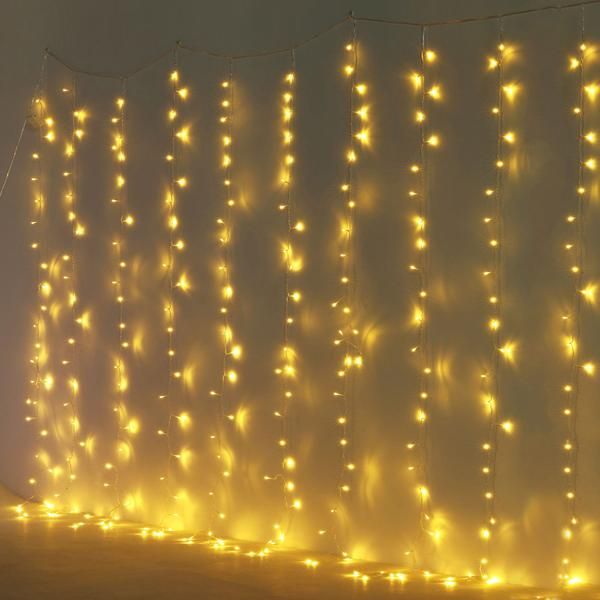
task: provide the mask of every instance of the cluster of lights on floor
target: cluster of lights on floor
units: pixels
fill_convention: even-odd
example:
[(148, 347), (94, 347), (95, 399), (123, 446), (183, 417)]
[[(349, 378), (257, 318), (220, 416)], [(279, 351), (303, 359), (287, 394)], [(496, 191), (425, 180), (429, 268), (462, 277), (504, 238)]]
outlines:
[[(398, 586), (404, 590), (406, 586), (425, 583), (434, 587), (452, 591), (461, 587), (471, 587), (481, 585), (480, 579), (471, 573), (461, 577), (450, 576), (425, 570), (402, 570), (366, 563), (347, 557), (336, 558), (328, 555), (320, 557), (311, 556), (301, 557), (299, 552), (269, 545), (258, 546), (252, 543), (224, 539), (212, 535), (180, 537), (181, 532), (171, 531), (162, 527), (142, 527), (113, 519), (108, 516), (102, 517), (89, 513), (67, 514), (57, 511), (55, 505), (50, 502), (46, 502), (40, 506), (34, 505), (26, 506), (22, 504), (15, 507), (18, 520), (25, 521), (35, 518), (38, 523), (49, 523), (54, 526), (61, 524), (75, 533), (84, 529), (100, 532), (109, 541), (113, 534), (115, 542), (123, 535), (133, 535), (139, 537), (140, 541), (182, 545), (191, 547), (199, 546), (224, 556), (240, 556), (252, 561), (263, 561), (273, 557), (289, 559), (293, 563), (312, 571), (322, 568), (329, 573), (333, 572), (341, 578), (366, 586), (371, 583), (386, 582), (394, 589)], [(498, 577), (491, 577), (482, 584), (486, 587), (495, 586), (502, 583)]]

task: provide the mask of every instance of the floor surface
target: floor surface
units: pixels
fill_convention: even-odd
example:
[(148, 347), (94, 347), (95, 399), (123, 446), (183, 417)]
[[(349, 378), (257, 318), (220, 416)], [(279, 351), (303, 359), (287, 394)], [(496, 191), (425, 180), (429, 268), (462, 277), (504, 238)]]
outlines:
[[(427, 582), (421, 573), (404, 573), (390, 581), (390, 569), (379, 565), (345, 564), (333, 556), (310, 557), (319, 563), (305, 564), (306, 552), (276, 550), (265, 557), (249, 555), (251, 546), (243, 543), (237, 551), (232, 543), (220, 549), (214, 548), (210, 540), (199, 540), (191, 544), (182, 542), (181, 536), (168, 536), (162, 539), (140, 536), (140, 526), (122, 524), (104, 531), (98, 519), (85, 519), (81, 516), (42, 517), (36, 505), (28, 505), (29, 520), (19, 519), (15, 507), (20, 501), (0, 487), (0, 599), (5, 600), (98, 600), (141, 599), (262, 600), (361, 599), (415, 598), (486, 599), (507, 598), (522, 600), (537, 598), (559, 598), (558, 594), (515, 587), (486, 586), (474, 581), (455, 581), (433, 576)], [(568, 598), (600, 598), (600, 594), (589, 590), (580, 590)]]

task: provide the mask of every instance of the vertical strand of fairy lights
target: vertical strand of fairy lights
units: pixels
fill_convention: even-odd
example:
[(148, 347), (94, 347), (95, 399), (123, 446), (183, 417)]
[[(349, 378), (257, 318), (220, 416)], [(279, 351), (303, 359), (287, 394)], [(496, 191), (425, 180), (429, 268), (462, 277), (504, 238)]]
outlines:
[(302, 501), (298, 495), (297, 486), (291, 475), (298, 465), (291, 434), (290, 413), (298, 392), (297, 379), (297, 358), (294, 346), (294, 328), (297, 318), (298, 310), (297, 306), (301, 299), (301, 293), (295, 284), (294, 275), (300, 271), (302, 261), (297, 255), (295, 243), (297, 236), (305, 230), (305, 223), (297, 218), (297, 209), (293, 191), (295, 158), (293, 152), (294, 130), (294, 97), (296, 78), (295, 53), (292, 49), (290, 69), (284, 78), (281, 105), (281, 122), (282, 158), (280, 170), (280, 179), (285, 200), (279, 204), (278, 209), (284, 215), (286, 232), (282, 250), (284, 262), (283, 295), (283, 345), (275, 372), (281, 382), (281, 398), (274, 414), (280, 424), (280, 435), (277, 443), (281, 453), (281, 464), (283, 471), (277, 478), (282, 482), (282, 491), (286, 515), (286, 525), (282, 527), (279, 523), (275, 524), (277, 540), (283, 542), (291, 526), (294, 512), (302, 507)]
[(486, 327), (490, 334), (491, 349), (488, 368), (481, 373), (484, 405), (487, 413), (487, 434), (482, 446), (484, 461), (481, 469), (484, 481), (485, 521), (479, 531), (483, 546), (479, 567), (481, 577), (489, 583), (497, 582), (498, 578), (489, 574), (489, 558), (497, 522), (496, 499), (498, 441), (498, 433), (501, 428), (507, 435), (513, 431), (512, 421), (500, 421), (502, 393), (501, 378), (501, 358), (510, 363), (514, 361), (514, 343), (503, 339), (501, 328), (503, 317), (503, 285), (504, 205), (504, 175), (506, 164), (506, 147), (516, 143), (516, 134), (505, 127), (505, 116), (506, 100), (513, 102), (518, 87), (513, 83), (505, 83), (505, 64), (510, 50), (504, 43), (503, 19), (498, 19), (498, 43), (496, 53), (488, 59), (488, 69), (496, 73), (496, 101), (491, 111), (496, 123), (496, 138), (494, 164), (494, 184), (484, 190), (484, 195), (491, 199), (490, 211), (483, 219), (490, 249), (489, 266), (482, 273), (488, 294), (489, 314)]
[(179, 68), (179, 55), (177, 46), (174, 53), (174, 65), (169, 78), (171, 89), (171, 104), (167, 116), (170, 123), (170, 149), (166, 157), (169, 167), (169, 187), (167, 197), (166, 227), (168, 232), (166, 261), (165, 265), (167, 292), (164, 308), (166, 329), (168, 375), (166, 395), (161, 395), (161, 400), (165, 400), (168, 414), (166, 428), (157, 430), (160, 437), (164, 437), (168, 455), (165, 472), (160, 478), (164, 485), (167, 497), (167, 508), (161, 521), (164, 530), (165, 520), (180, 518), (176, 504), (177, 496), (173, 490), (173, 463), (185, 460), (182, 451), (178, 451), (175, 447), (173, 426), (177, 423), (186, 425), (190, 417), (185, 413), (179, 414), (177, 410), (178, 389), (181, 384), (182, 376), (176, 350), (176, 314), (175, 295), (178, 288), (186, 292), (190, 285), (185, 275), (177, 278), (176, 271), (178, 267), (175, 253), (184, 249), (185, 243), (180, 237), (176, 237), (176, 232), (179, 226), (179, 220), (177, 208), (178, 190), (188, 185), (188, 179), (179, 173), (178, 156), (178, 141), (187, 142), (189, 138), (188, 128), (177, 129), (179, 117), (179, 103), (189, 98), (189, 89), (181, 84)]
[[(50, 286), (45, 277), (45, 269), (47, 248), (46, 239), (46, 210), (44, 164), (42, 157), (44, 150), (44, 138), (51, 142), (55, 136), (51, 121), (47, 121), (45, 91), (47, 55), (44, 56), (40, 78), (33, 101), (32, 111), (38, 122), (38, 132), (32, 157), (33, 162), (31, 179), (33, 200), (31, 216), (29, 221), (32, 239), (30, 246), (34, 253), (36, 278), (36, 303), (32, 326), (34, 331), (33, 340), (33, 351), (30, 361), (32, 375), (30, 379), (31, 393), (25, 400), (26, 408), (25, 422), (35, 423), (38, 440), (44, 440), (49, 433), (44, 425), (46, 419), (44, 403), (44, 390), (51, 385), (51, 379), (47, 380), (43, 371), (47, 360), (46, 339), (46, 317), (48, 308), (46, 302), (51, 290)], [(18, 510), (21, 518), (27, 518), (26, 504), (42, 492), (34, 469), (27, 480), (33, 491), (27, 501), (19, 506)], [(44, 447), (37, 449), (34, 456), (41, 473), (47, 459)]]
[(484, 481), (485, 521), (480, 530), (480, 535), (483, 545), (483, 554), (479, 562), (480, 573), (483, 579), (489, 579), (488, 566), (493, 527), (496, 523), (496, 505), (495, 501), (498, 416), (498, 407), (500, 399), (499, 365), (500, 330), (502, 311), (502, 240), (501, 217), (502, 213), (503, 153), (502, 141), (503, 129), (503, 86), (504, 72), (502, 22), (500, 21), (499, 43), (495, 55), (488, 59), (488, 68), (496, 73), (496, 94), (495, 103), (491, 110), (496, 124), (496, 138), (494, 162), (495, 179), (493, 187), (487, 187), (484, 194), (492, 199), (492, 215), (486, 215), (483, 219), (490, 250), (490, 266), (483, 273), (490, 291), (490, 315), (486, 327), (490, 334), (491, 345), (489, 367), (481, 375), (484, 391), (484, 401), (487, 412), (487, 429), (486, 438), (482, 446), (484, 461), (482, 469)]
[[(60, 328), (55, 310), (60, 306), (60, 297), (63, 286), (58, 282), (61, 278), (63, 257), (59, 251), (57, 242), (53, 243), (52, 226), (52, 219), (45, 219), (44, 236), (45, 260), (41, 262), (40, 267), (47, 278), (42, 284), (42, 294), (50, 304), (43, 303), (42, 309), (48, 316), (43, 324), (44, 334), (44, 354), (48, 369), (44, 375), (43, 382), (44, 391), (47, 392), (45, 399), (47, 426), (42, 432), (44, 436), (48, 436), (50, 427), (53, 433), (54, 457), (49, 454), (44, 457), (47, 465), (47, 471), (51, 479), (51, 493), (45, 503), (49, 516), (56, 516), (58, 507), (62, 508), (62, 493), (59, 489), (58, 482), (66, 473), (67, 457), (61, 460), (64, 449), (64, 430), (60, 407), (64, 407), (64, 391), (56, 389), (62, 384), (59, 374), (51, 371), (51, 364), (58, 368), (58, 360), (61, 350), (58, 340)], [(50, 143), (56, 142), (60, 137), (55, 128), (57, 124), (52, 116), (48, 113), (48, 96), (46, 87), (43, 103), (45, 132), (44, 139)], [(43, 199), (45, 214), (49, 215), (50, 199), (50, 179), (48, 167), (53, 161), (49, 160), (49, 152), (45, 152), (41, 157), (44, 167), (42, 175), (46, 191)], [(68, 174), (63, 171), (63, 178)], [(51, 331), (52, 324), (55, 329)]]
[(578, 419), (581, 370), (592, 376), (596, 367), (590, 361), (580, 365), (578, 353), (582, 327), (582, 299), (593, 304), (596, 299), (595, 285), (585, 283), (586, 221), (587, 171), (596, 170), (596, 158), (588, 156), (585, 149), (586, 142), (592, 144), (597, 141), (597, 134), (592, 131), (586, 132), (586, 96), (593, 101), (599, 89), (596, 83), (587, 84), (585, 68), (587, 49), (585, 38), (585, 9), (581, 6), (580, 29), (580, 42), (577, 56), (569, 59), (569, 67), (577, 76), (577, 105), (572, 109), (577, 121), (578, 155), (577, 184), (574, 195), (574, 211), (567, 215), (566, 220), (569, 231), (569, 238), (564, 246), (569, 261), (572, 278), (572, 297), (567, 313), (562, 316), (563, 333), (569, 360), (569, 371), (568, 380), (563, 386), (564, 398), (562, 412), (566, 420), (567, 436), (563, 444), (565, 462), (562, 470), (565, 477), (565, 496), (567, 520), (562, 529), (564, 549), (559, 576), (561, 585), (577, 584), (581, 578), (573, 575), (571, 563), (571, 549), (579, 523), (577, 496), (579, 462), (578, 458), (579, 452)]
[[(222, 341), (222, 365), (219, 388), (210, 392), (211, 396), (218, 398), (218, 411), (216, 432), (214, 437), (217, 448), (217, 459), (221, 484), (224, 489), (226, 479), (231, 476), (229, 459), (226, 455), (224, 446), (225, 424), (233, 419), (233, 405), (228, 392), (230, 387), (236, 384), (238, 377), (237, 371), (232, 367), (232, 361), (241, 359), (242, 347), (235, 341), (230, 312), (234, 296), (234, 289), (231, 271), (232, 267), (231, 250), (233, 236), (234, 212), (237, 203), (232, 190), (233, 138), (234, 94), (233, 59), (228, 60), (228, 76), (221, 84), (223, 95), (220, 105), (221, 109), (219, 119), (221, 127), (221, 162), (224, 205), (223, 216), (217, 219), (219, 251), (219, 260), (218, 269), (220, 294), (222, 301), (219, 310)], [(214, 490), (210, 492), (216, 509), (212, 513), (209, 528), (209, 535), (213, 536), (216, 519), (225, 520), (226, 514), (223, 509), (224, 498), (218, 498)]]
[(419, 509), (419, 522), (421, 530), (429, 535), (433, 535), (431, 528), (432, 509), (430, 487), (429, 458), (429, 418), (431, 363), (431, 353), (429, 337), (429, 256), (427, 230), (429, 207), (428, 172), (428, 148), (439, 146), (439, 135), (429, 132), (427, 111), (429, 100), (438, 100), (441, 96), (440, 86), (436, 84), (430, 85), (427, 75), (427, 65), (436, 61), (437, 57), (433, 51), (427, 49), (427, 29), (422, 26), (420, 34), (420, 52), (419, 73), (413, 74), (412, 80), (418, 95), (418, 107), (415, 117), (419, 132), (419, 162), (411, 166), (411, 171), (416, 177), (416, 188), (411, 188), (409, 195), (416, 200), (416, 213), (413, 217), (415, 260), (408, 268), (417, 275), (418, 283), (418, 292), (415, 300), (412, 319), (417, 331), (417, 344), (411, 348), (411, 352), (416, 355), (419, 375), (418, 384), (418, 401), (416, 413), (416, 419), (418, 426), (418, 438), (416, 443), (412, 442), (408, 444), (408, 448), (417, 452), (417, 466)]
[(112, 282), (117, 321), (116, 341), (117, 345), (113, 353), (114, 385), (115, 396), (113, 407), (116, 429), (115, 452), (115, 460), (104, 464), (106, 472), (110, 474), (110, 480), (104, 483), (105, 487), (112, 488), (115, 502), (108, 515), (117, 517), (122, 505), (122, 496), (120, 472), (124, 440), (123, 435), (125, 423), (127, 393), (129, 388), (127, 365), (127, 354), (129, 346), (125, 307), (127, 303), (125, 281), (128, 268), (127, 256), (126, 229), (134, 224), (134, 217), (127, 212), (127, 188), (126, 173), (127, 151), (125, 131), (126, 114), (127, 82), (123, 79), (121, 87), (121, 94), (115, 101), (117, 113), (111, 120), (114, 126), (112, 134), (111, 145), (116, 171), (113, 195), (110, 201), (114, 207), (116, 215), (116, 225), (112, 244), (114, 255), (114, 273)]
[[(344, 201), (341, 220), (339, 262), (339, 296), (332, 304), (333, 308), (341, 313), (338, 319), (339, 326), (334, 339), (334, 345), (341, 349), (341, 363), (336, 375), (339, 381), (333, 393), (339, 410), (336, 422), (340, 432), (338, 442), (340, 449), (339, 471), (337, 477), (337, 500), (331, 511), (334, 516), (342, 507), (345, 497), (351, 492), (354, 471), (356, 467), (353, 448), (355, 371), (363, 365), (360, 332), (357, 325), (355, 312), (356, 304), (356, 254), (355, 231), (356, 209), (355, 166), (358, 159), (358, 145), (367, 145), (369, 140), (368, 125), (368, 106), (364, 101), (367, 91), (367, 85), (358, 81), (359, 52), (357, 22), (352, 18), (352, 40), (345, 48), (349, 55), (350, 59), (343, 69), (349, 79), (347, 141), (345, 178), (341, 186), (342, 196)], [(348, 555), (339, 539), (338, 528), (334, 526), (333, 537), (338, 550), (344, 556)], [(357, 97), (361, 103), (358, 107)]]
[[(51, 280), (50, 222), (48, 218), (49, 202), (49, 161), (50, 147), (39, 155), (41, 190), (39, 200), (42, 205), (43, 220), (42, 237), (42, 259), (39, 264), (43, 279), (40, 290), (42, 301), (40, 307), (42, 317), (38, 322), (38, 327), (41, 331), (41, 346), (42, 362), (45, 367), (42, 379), (45, 426), (40, 432), (42, 437), (47, 438), (52, 427), (56, 446), (60, 446), (60, 438), (58, 430), (57, 416), (53, 398), (55, 392), (56, 382), (55, 374), (50, 371), (50, 363), (54, 348), (50, 348), (52, 341), (49, 334), (51, 321), (49, 302), (54, 298), (55, 292)], [(47, 515), (52, 517), (56, 515), (57, 501), (60, 495), (57, 491), (56, 481), (63, 471), (63, 467), (49, 454), (45, 452), (40, 456), (50, 478), (50, 488), (44, 503)], [(49, 144), (54, 143), (58, 138), (55, 119), (49, 114), (47, 77), (43, 82), (43, 94), (41, 98), (43, 138)], [(59, 452), (57, 447), (54, 452)]]
[(78, 284), (77, 280), (78, 272), (78, 239), (84, 234), (77, 216), (78, 202), (78, 145), (84, 135), (84, 124), (87, 117), (86, 111), (78, 106), (78, 96), (77, 77), (73, 76), (71, 88), (64, 88), (63, 92), (69, 95), (70, 100), (71, 128), (70, 135), (65, 144), (66, 177), (67, 183), (64, 202), (67, 223), (71, 231), (70, 253), (62, 256), (67, 271), (65, 275), (67, 303), (69, 310), (69, 324), (66, 328), (65, 358), (62, 362), (65, 367), (68, 392), (63, 405), (68, 409), (71, 438), (66, 459), (67, 467), (67, 484), (64, 492), (69, 492), (72, 482), (76, 480), (77, 450), (80, 427), (79, 402), (80, 385), (79, 380), (79, 362), (77, 346), (79, 331), (77, 320)]

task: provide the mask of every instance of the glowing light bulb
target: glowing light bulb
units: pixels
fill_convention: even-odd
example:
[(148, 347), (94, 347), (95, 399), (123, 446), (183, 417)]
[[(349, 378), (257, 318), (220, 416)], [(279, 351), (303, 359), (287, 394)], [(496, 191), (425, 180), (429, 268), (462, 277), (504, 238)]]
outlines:
[(511, 342), (506, 342), (499, 350), (506, 360), (510, 362), (514, 362), (516, 348), (515, 344)]
[(499, 319), (495, 318), (491, 318), (493, 319), (490, 319), (489, 324), (490, 329), (494, 330), (494, 331), (499, 329), (500, 327), (500, 323)]
[(511, 83), (504, 85), (502, 89), (507, 99), (510, 101), (514, 100), (514, 99), (519, 91), (519, 86), (515, 83)]
[(595, 374), (596, 367), (594, 363), (590, 362), (585, 362), (581, 367), (584, 372), (588, 375), (591, 376)]
[(596, 83), (591, 83), (589, 84), (584, 86), (584, 90), (588, 97), (593, 102), (600, 91), (600, 86)]
[(439, 85), (434, 85), (427, 92), (430, 97), (437, 100), (441, 98), (441, 89)]
[(584, 287), (580, 292), (586, 301), (591, 304), (596, 304), (597, 296), (598, 284), (589, 284)]
[(190, 139), (190, 128), (188, 127), (184, 127), (175, 133), (176, 137), (182, 142), (185, 143), (189, 143)]

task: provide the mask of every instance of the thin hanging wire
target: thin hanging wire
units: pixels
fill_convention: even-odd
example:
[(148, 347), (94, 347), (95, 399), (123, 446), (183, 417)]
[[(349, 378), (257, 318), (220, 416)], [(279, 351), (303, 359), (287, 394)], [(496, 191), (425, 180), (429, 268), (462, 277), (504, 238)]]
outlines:
[(13, 167), (15, 161), (17, 156), (18, 152), (23, 136), (27, 123), (27, 118), (25, 118), (21, 127), (16, 144), (13, 151), (9, 165), (5, 174), (2, 185), (0, 188), (0, 201), (2, 198)]
[[(0, 200), (3, 198), (4, 192), (10, 177), (12, 169), (18, 154), (23, 137), (28, 121), (28, 117), (26, 116), (20, 129), (14, 149), (12, 153), (11, 158), (0, 189)], [(48, 51), (44, 51), (43, 54), (39, 77), (34, 89), (33, 98), (39, 97), (40, 96), (47, 67), (47, 59), (50, 54)]]
[[(241, 60), (265, 57), (286, 53), (309, 44), (349, 21), (421, 28), (447, 26), (482, 22), (545, 12), (567, 10), (573, 8), (588, 6), (599, 4), (600, 0), (578, 0), (580, 1), (558, 5), (549, 5), (535, 8), (510, 11), (488, 15), (425, 22), (406, 20), (399, 20), (371, 17), (358, 17), (350, 14), (336, 22), (300, 41), (292, 45), (276, 49), (250, 53), (229, 54), (219, 52), (178, 41), (175, 45), (184, 50), (216, 58)], [(86, 70), (76, 66), (53, 51), (46, 49), (45, 54), (51, 57), (68, 69), (88, 76), (115, 79), (130, 78), (142, 72), (171, 54), (173, 50), (169, 48), (155, 57), (146, 61), (139, 66), (126, 72), (114, 72)]]

